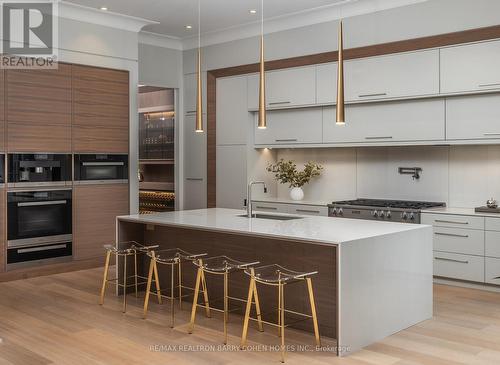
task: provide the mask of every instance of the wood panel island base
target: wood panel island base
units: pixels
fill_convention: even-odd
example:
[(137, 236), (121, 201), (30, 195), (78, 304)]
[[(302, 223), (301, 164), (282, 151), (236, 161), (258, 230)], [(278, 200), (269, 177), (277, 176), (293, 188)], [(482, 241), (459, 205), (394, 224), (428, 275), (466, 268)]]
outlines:
[[(223, 255), (242, 261), (260, 261), (259, 265), (276, 264), (298, 271), (319, 271), (313, 278), (313, 283), (321, 335), (337, 339), (337, 354), (343, 356), (406, 328), (432, 317), (432, 230), (431, 226), (311, 216), (290, 220), (247, 218), (241, 210), (213, 208), (199, 210), (171, 212), (148, 215), (121, 216), (117, 218), (117, 242), (133, 240), (146, 244), (159, 244), (161, 249), (177, 247), (193, 253), (206, 253), (210, 256)], [(310, 312), (306, 285), (294, 284), (285, 289), (286, 309), (306, 313)], [(258, 287), (264, 320), (276, 322), (276, 314), (278, 294), (270, 288)], [(230, 296), (245, 298), (248, 292), (249, 279), (244, 273), (231, 276), (229, 287)], [(215, 307), (223, 304), (214, 300), (222, 297), (223, 286), (221, 278), (209, 276), (207, 280), (208, 290)], [(182, 268), (184, 284), (193, 287), (196, 270), (190, 262)], [(165, 288), (170, 281), (170, 273), (160, 268), (160, 281)], [(305, 321), (292, 326), (312, 333), (312, 324)], [(145, 275), (149, 261), (145, 258), (139, 262), (139, 272)], [(237, 302), (231, 308), (243, 313)], [(119, 261), (117, 273), (123, 273), (122, 265)], [(311, 345), (315, 341), (311, 335)], [(249, 339), (253, 336), (250, 330)]]

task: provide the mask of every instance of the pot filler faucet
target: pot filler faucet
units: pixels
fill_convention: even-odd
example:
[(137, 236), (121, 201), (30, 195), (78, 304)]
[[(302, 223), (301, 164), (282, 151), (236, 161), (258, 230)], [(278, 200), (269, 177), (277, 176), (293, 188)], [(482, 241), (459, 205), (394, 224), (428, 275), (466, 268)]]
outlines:
[(248, 184), (247, 193), (247, 214), (248, 218), (252, 218), (253, 215), (252, 210), (252, 187), (253, 185), (262, 184), (264, 188), (264, 193), (267, 193), (267, 187), (264, 181), (252, 181)]

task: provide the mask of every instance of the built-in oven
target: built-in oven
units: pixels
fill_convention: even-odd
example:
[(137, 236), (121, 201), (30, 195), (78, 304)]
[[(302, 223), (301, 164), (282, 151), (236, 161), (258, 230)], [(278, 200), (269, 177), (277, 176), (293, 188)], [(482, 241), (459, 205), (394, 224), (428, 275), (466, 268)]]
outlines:
[(74, 156), (75, 166), (74, 181), (80, 183), (93, 183), (100, 182), (104, 183), (109, 182), (128, 182), (128, 155), (120, 154), (78, 154)]
[(71, 183), (71, 179), (72, 163), (70, 154), (53, 154), (39, 153), (19, 154), (8, 154), (8, 182), (10, 187), (30, 187), (67, 185)]
[(7, 264), (13, 264), (30, 261), (53, 258), (72, 257), (72, 189), (62, 189), (60, 190), (20, 191), (8, 191), (7, 196), (7, 243), (8, 249)]

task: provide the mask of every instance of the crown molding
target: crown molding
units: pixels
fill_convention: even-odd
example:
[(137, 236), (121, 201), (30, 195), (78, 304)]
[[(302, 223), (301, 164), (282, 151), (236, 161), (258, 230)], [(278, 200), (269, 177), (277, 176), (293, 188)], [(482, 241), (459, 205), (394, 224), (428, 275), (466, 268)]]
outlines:
[(139, 43), (160, 47), (178, 50), (182, 50), (183, 48), (182, 42), (180, 38), (161, 34), (150, 32), (145, 31), (141, 31), (138, 35), (139, 35)]
[[(428, 1), (429, 0), (346, 0), (343, 2), (319, 7), (281, 16), (265, 19), (265, 33), (267, 34), (331, 21), (354, 16), (377, 12), (393, 8), (405, 6)], [(227, 28), (211, 32), (206, 32), (202, 33), (202, 46), (208, 46), (256, 36), (260, 35), (261, 30), (260, 21), (258, 21), (234, 27)], [(183, 51), (198, 47), (198, 40), (196, 36), (181, 38)]]
[(144, 26), (148, 25), (159, 24), (158, 21), (151, 20), (120, 14), (108, 11), (104, 11), (97, 9), (71, 3), (64, 1), (59, 1), (59, 17), (114, 28), (132, 32), (139, 32)]

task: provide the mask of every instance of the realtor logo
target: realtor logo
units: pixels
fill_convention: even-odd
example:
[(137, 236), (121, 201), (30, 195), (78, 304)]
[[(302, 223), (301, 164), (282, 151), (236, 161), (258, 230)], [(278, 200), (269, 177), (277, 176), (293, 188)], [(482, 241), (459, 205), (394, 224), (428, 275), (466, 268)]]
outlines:
[(0, 68), (52, 68), (56, 67), (57, 33), (58, 9), (58, 0), (33, 0), (28, 2), (17, 0), (9, 0), (11, 1), (0, 0), (1, 18), (2, 43)]

